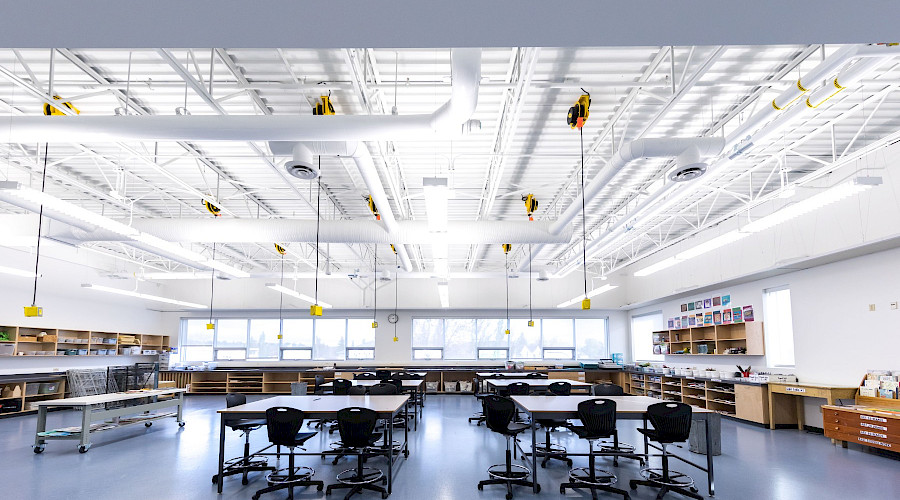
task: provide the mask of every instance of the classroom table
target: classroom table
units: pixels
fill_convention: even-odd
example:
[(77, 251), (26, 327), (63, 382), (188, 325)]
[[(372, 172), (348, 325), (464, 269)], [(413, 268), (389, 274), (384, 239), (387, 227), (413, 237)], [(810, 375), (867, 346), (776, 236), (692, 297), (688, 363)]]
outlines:
[(572, 387), (572, 391), (585, 392), (590, 393), (593, 384), (577, 380), (565, 379), (507, 378), (500, 379), (487, 379), (487, 383), (489, 387), (493, 386), (496, 389), (505, 389), (510, 385), (514, 383), (523, 382), (528, 384), (532, 390), (546, 390), (550, 384), (557, 382), (568, 382)]
[[(176, 417), (179, 426), (183, 427), (182, 412), (185, 388), (172, 388), (111, 393), (69, 398), (39, 401), (34, 403), (38, 406), (38, 416), (33, 449), (35, 453), (42, 453), (47, 439), (70, 439), (81, 441), (78, 448), (81, 453), (87, 452), (91, 446), (90, 433), (140, 423), (150, 426), (153, 420), (169, 417)], [(59, 408), (76, 408), (82, 412), (81, 431), (55, 435), (41, 435), (46, 432), (47, 410), (52, 407)], [(146, 414), (127, 423), (116, 422), (109, 427), (91, 430), (91, 422), (135, 414)], [(177, 407), (175, 415), (170, 413), (155, 415), (147, 414), (151, 410), (159, 409)], [(172, 396), (172, 398), (160, 400), (159, 396)], [(121, 403), (121, 407), (108, 408), (107, 405), (117, 405)], [(104, 405), (103, 408), (93, 409), (93, 405)], [(126, 407), (125, 403), (135, 403)], [(136, 402), (147, 398), (148, 401)]]
[[(222, 493), (225, 456), (226, 421), (242, 419), (264, 419), (267, 409), (275, 407), (287, 407), (304, 411), (304, 419), (335, 419), (338, 411), (345, 408), (358, 407), (370, 409), (376, 412), (379, 418), (388, 422), (385, 440), (387, 447), (384, 454), (388, 459), (387, 488), (389, 495), (392, 490), (394, 463), (400, 456), (394, 457), (393, 440), (393, 419), (401, 413), (405, 419), (408, 415), (407, 407), (408, 395), (363, 396), (335, 395), (311, 396), (277, 396), (241, 405), (219, 410), (220, 422), (217, 485), (218, 493)], [(341, 454), (337, 451), (298, 452), (294, 454), (301, 455), (319, 456)], [(400, 448), (404, 456), (408, 458), (408, 429), (404, 426), (404, 438)], [(275, 453), (256, 452), (252, 456), (275, 455)], [(377, 453), (366, 453), (366, 455), (374, 455)]]
[(524, 372), (520, 371), (516, 372), (511, 372), (495, 371), (493, 372), (476, 372), (476, 385), (480, 391), (486, 390), (485, 389), (484, 381), (490, 378), (496, 377), (505, 378), (525, 378), (526, 375), (533, 374), (537, 374), (541, 376), (539, 377), (532, 375), (532, 378), (527, 380), (546, 379), (549, 377), (547, 373), (533, 372)]
[[(425, 387), (424, 380), (419, 379), (407, 380), (401, 380), (403, 392), (415, 392), (419, 393), (420, 397), (415, 399), (417, 410), (414, 414), (414, 420), (415, 430), (417, 430), (417, 424), (422, 411), (421, 404), (425, 391)], [(350, 380), (353, 386), (371, 387), (378, 384), (383, 383), (379, 380)], [(329, 389), (333, 389), (333, 382), (328, 382), (319, 386), (320, 388)]]
[(836, 386), (824, 384), (795, 382), (787, 383), (768, 382), (769, 396), (770, 429), (775, 429), (775, 394), (794, 396), (796, 406), (797, 422), (797, 428), (802, 431), (805, 426), (804, 397), (809, 397), (826, 399), (828, 405), (834, 405), (838, 399), (854, 399), (858, 388), (857, 386)]
[[(532, 473), (535, 484), (533, 492), (537, 493), (537, 452), (533, 444), (537, 442), (537, 420), (542, 419), (562, 420), (578, 418), (577, 408), (580, 402), (597, 398), (593, 396), (511, 396), (518, 407), (529, 414), (531, 423), (532, 445)], [(616, 419), (643, 419), (645, 428), (647, 426), (646, 410), (649, 406), (663, 401), (658, 399), (644, 396), (606, 396), (602, 398), (616, 401)], [(706, 443), (712, 443), (711, 426), (707, 422), (715, 418), (720, 418), (719, 414), (710, 410), (692, 407), (692, 420), (704, 421)], [(670, 455), (670, 458), (676, 458), (707, 473), (708, 481), (709, 495), (714, 497), (713, 455), (706, 452), (707, 462), (706, 468), (675, 455)], [(651, 445), (645, 435), (644, 440), (644, 454), (634, 452), (629, 454), (644, 455), (649, 460), (649, 448), (662, 449), (654, 445)], [(587, 454), (566, 452), (572, 456), (586, 456)]]

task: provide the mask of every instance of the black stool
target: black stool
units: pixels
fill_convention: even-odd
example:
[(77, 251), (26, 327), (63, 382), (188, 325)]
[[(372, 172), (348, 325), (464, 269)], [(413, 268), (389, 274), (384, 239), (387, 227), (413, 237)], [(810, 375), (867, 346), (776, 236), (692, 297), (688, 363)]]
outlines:
[[(252, 459), (250, 455), (250, 432), (266, 425), (266, 419), (241, 419), (225, 421), (225, 425), (235, 431), (241, 432), (245, 438), (243, 456), (226, 461), (223, 469), (222, 478), (233, 475), (242, 474), (242, 484), (248, 484), (248, 473), (256, 471), (268, 471), (275, 470), (274, 466), (269, 466), (266, 458), (262, 457)], [(229, 392), (226, 396), (226, 406), (230, 408), (236, 406), (246, 404), (246, 395)], [(218, 484), (219, 475), (212, 475), (212, 484)]]
[(595, 491), (599, 490), (623, 495), (625, 500), (629, 500), (631, 495), (626, 491), (612, 486), (618, 479), (616, 475), (608, 471), (597, 469), (595, 465), (596, 456), (594, 446), (595, 441), (613, 436), (616, 432), (616, 402), (606, 399), (591, 399), (578, 404), (578, 414), (583, 426), (569, 426), (580, 438), (588, 440), (589, 444), (589, 464), (587, 468), (574, 468), (570, 470), (569, 481), (560, 485), (560, 493), (565, 494), (565, 489), (590, 489), (593, 499), (597, 498)]
[(357, 468), (343, 471), (336, 476), (338, 483), (328, 485), (326, 489), (326, 495), (330, 495), (334, 489), (351, 489), (343, 499), (348, 500), (352, 495), (367, 490), (380, 492), (383, 499), (389, 496), (385, 488), (372, 484), (380, 480), (383, 484), (387, 484), (387, 478), (381, 470), (363, 466), (366, 450), (381, 438), (381, 434), (374, 432), (377, 420), (377, 413), (371, 409), (352, 407), (339, 410), (337, 414), (339, 432), (342, 444), (347, 453), (353, 453), (358, 455)]
[[(644, 463), (644, 459), (641, 455), (634, 454), (635, 447), (630, 444), (619, 442), (617, 430), (613, 435), (613, 442), (600, 442), (601, 452), (614, 452), (614, 466), (618, 466), (618, 458), (624, 458), (637, 460), (643, 468)], [(591, 391), (593, 396), (626, 396), (622, 387), (614, 384), (594, 384)]]
[(253, 500), (258, 500), (261, 494), (283, 489), (288, 489), (288, 499), (293, 499), (293, 489), (298, 486), (315, 486), (319, 492), (325, 487), (323, 481), (311, 480), (315, 472), (311, 467), (294, 467), (295, 448), (301, 447), (308, 440), (317, 434), (316, 432), (300, 432), (303, 424), (304, 415), (302, 411), (287, 407), (274, 407), (266, 410), (266, 422), (269, 440), (273, 445), (288, 447), (289, 464), (287, 468), (279, 469), (269, 474), (266, 478), (269, 486), (259, 490), (253, 495)]
[(666, 402), (650, 405), (647, 410), (646, 415), (653, 429), (643, 428), (638, 429), (646, 438), (659, 443), (662, 448), (662, 463), (662, 468), (642, 468), (641, 473), (643, 480), (630, 480), (630, 488), (635, 490), (639, 484), (660, 489), (656, 499), (662, 499), (666, 493), (672, 492), (700, 500), (704, 499), (698, 492), (691, 477), (678, 471), (670, 471), (668, 465), (669, 454), (666, 448), (669, 444), (688, 441), (690, 432), (692, 412), (690, 405), (676, 402)]
[[(485, 422), (485, 413), (483, 409), (483, 399), (490, 393), (481, 391), (482, 388), (480, 383), (479, 386), (475, 388), (475, 396), (478, 401), (482, 403), (482, 411), (476, 413), (472, 416), (468, 418), (468, 423), (476, 422), (476, 425), (479, 426)], [(486, 379), (498, 379), (504, 377), (500, 374), (491, 374), (483, 378)]]
[[(516, 409), (513, 400), (496, 395), (489, 395), (484, 398), (484, 407), (486, 414), (486, 424), (489, 429), (506, 437), (506, 463), (493, 465), (487, 470), (492, 479), (483, 480), (478, 483), (478, 489), (483, 490), (484, 485), (501, 484), (506, 485), (507, 491), (506, 500), (513, 499), (513, 485), (535, 487), (534, 481), (527, 478), (532, 474), (527, 467), (512, 463), (512, 440), (530, 427), (524, 424), (513, 422)], [(539, 483), (536, 489), (540, 491)]]
[[(542, 419), (538, 419), (537, 423), (545, 429), (546, 435), (545, 443), (541, 445), (535, 443), (534, 448), (537, 455), (544, 457), (541, 463), (541, 467), (545, 468), (548, 462), (553, 459), (565, 462), (568, 466), (572, 467), (572, 460), (566, 456), (567, 451), (566, 448), (560, 445), (551, 443), (551, 430), (568, 426), (567, 420)], [(547, 394), (553, 396), (569, 396), (571, 393), (571, 384), (568, 382), (561, 381), (551, 383), (548, 387)]]
[[(341, 378), (333, 380), (332, 385), (333, 390), (332, 393), (334, 395), (350, 395), (350, 390), (353, 386), (352, 381), (345, 379), (339, 379)], [(329, 434), (333, 433), (337, 430), (337, 426), (335, 422), (331, 420), (329, 430)], [(357, 375), (356, 379), (360, 379)]]
[(355, 380), (376, 380), (380, 379), (373, 373), (369, 372), (365, 372), (363, 373), (355, 374), (354, 377)]

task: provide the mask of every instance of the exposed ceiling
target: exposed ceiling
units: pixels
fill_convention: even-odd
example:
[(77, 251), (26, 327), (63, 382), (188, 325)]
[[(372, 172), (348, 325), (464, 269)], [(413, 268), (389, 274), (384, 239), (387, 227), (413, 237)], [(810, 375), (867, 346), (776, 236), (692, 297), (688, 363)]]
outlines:
[[(422, 178), (448, 175), (453, 194), (448, 206), (450, 221), (527, 221), (521, 195), (531, 192), (541, 202), (534, 219), (552, 221), (573, 202), (580, 206), (580, 136), (565, 124), (566, 112), (585, 88), (591, 94), (591, 115), (583, 131), (587, 182), (601, 173), (613, 153), (629, 141), (644, 138), (727, 136), (840, 46), (796, 45), (579, 48), (492, 48), (483, 50), (478, 106), (472, 118), (481, 122), (481, 130), (462, 136), (410, 140), (404, 137), (368, 144), (397, 220), (426, 220)], [(308, 115), (317, 96), (329, 93), (339, 115), (392, 114), (430, 114), (451, 97), (450, 50), (440, 49), (70, 49), (47, 49), (0, 49), (0, 178), (40, 188), (44, 144), (11, 143), (4, 135), (4, 117), (41, 114), (43, 95), (58, 95), (78, 108), (82, 116), (139, 115)], [(590, 276), (605, 275), (751, 208), (794, 181), (817, 187), (829, 183), (819, 176), (849, 161), (877, 168), (879, 148), (900, 131), (899, 60), (888, 59), (862, 79), (724, 167), (701, 178), (695, 193), (640, 221), (614, 240), (605, 231), (633, 213), (634, 208), (661, 187), (671, 159), (650, 159), (631, 162), (586, 206), (588, 239), (601, 242), (588, 260)], [(317, 185), (284, 175), (284, 157), (273, 157), (265, 142), (107, 142), (67, 144), (50, 137), (46, 192), (113, 219), (212, 217), (201, 204), (203, 198), (215, 201), (226, 217), (316, 219)], [(321, 216), (325, 220), (373, 220), (363, 196), (370, 193), (352, 160), (325, 156), (322, 160)], [(254, 274), (275, 272), (281, 259), (269, 241), (216, 246), (216, 258)], [(110, 256), (110, 268), (155, 271), (187, 271), (189, 267), (119, 243), (101, 242), (83, 245)], [(498, 245), (450, 245), (450, 272), (503, 272), (505, 258)], [(342, 272), (371, 270), (374, 244), (330, 244), (319, 247), (320, 261)], [(572, 223), (575, 236), (569, 244), (549, 245), (535, 257), (535, 269), (568, 272), (578, 268), (581, 255), (581, 216)], [(292, 243), (286, 258), (295, 271), (313, 270), (317, 247), (310, 243)], [(430, 245), (409, 245), (414, 271), (432, 271), (435, 257)], [(512, 268), (526, 262), (527, 246), (517, 245), (510, 255)], [(394, 255), (385, 244), (376, 247), (380, 266), (394, 264)], [(191, 244), (192, 249), (212, 256), (211, 244)], [(0, 202), (0, 213), (22, 213), (18, 208)]]

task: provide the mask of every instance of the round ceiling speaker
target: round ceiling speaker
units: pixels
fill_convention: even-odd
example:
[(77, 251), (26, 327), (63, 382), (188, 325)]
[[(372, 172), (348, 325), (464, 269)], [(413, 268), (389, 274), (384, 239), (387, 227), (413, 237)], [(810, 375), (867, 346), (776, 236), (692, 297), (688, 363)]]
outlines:
[(537, 279), (537, 281), (549, 281), (550, 277), (549, 272), (545, 270), (541, 270)]
[(300, 179), (307, 180), (311, 180), (316, 179), (319, 175), (319, 169), (314, 163), (294, 159), (285, 163), (284, 167), (289, 174)]
[(686, 182), (694, 180), (704, 175), (707, 169), (707, 163), (694, 163), (686, 165), (678, 165), (669, 172), (667, 176), (672, 182)]

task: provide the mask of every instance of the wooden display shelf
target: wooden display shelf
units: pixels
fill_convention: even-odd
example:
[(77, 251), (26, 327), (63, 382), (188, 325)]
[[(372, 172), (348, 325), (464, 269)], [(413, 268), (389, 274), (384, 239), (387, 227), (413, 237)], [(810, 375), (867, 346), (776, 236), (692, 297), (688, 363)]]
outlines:
[[(667, 355), (677, 355), (681, 356), (690, 355), (765, 355), (763, 323), (758, 321), (720, 325), (711, 325), (653, 332), (654, 344), (667, 346)], [(706, 345), (709, 352), (705, 354), (698, 353), (699, 345)], [(728, 353), (727, 351), (734, 348), (739, 349), (746, 349), (746, 353)], [(691, 348), (689, 353), (679, 353), (686, 348)]]

